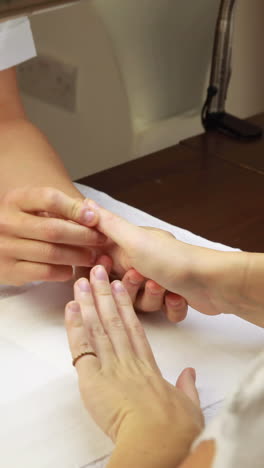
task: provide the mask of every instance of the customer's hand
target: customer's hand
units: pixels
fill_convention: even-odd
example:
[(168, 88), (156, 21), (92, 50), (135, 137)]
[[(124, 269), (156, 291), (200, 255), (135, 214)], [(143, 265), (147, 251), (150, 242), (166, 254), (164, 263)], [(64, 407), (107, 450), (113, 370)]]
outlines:
[(114, 271), (121, 272), (133, 268), (146, 278), (150, 278), (167, 290), (177, 294), (185, 299), (187, 303), (195, 309), (205, 314), (212, 315), (223, 313), (230, 313), (238, 315), (242, 297), (248, 302), (243, 289), (247, 277), (248, 267), (248, 254), (241, 252), (221, 252), (184, 243), (157, 230), (147, 230), (132, 224), (97, 205), (92, 201), (86, 200), (87, 207), (96, 212), (99, 218), (97, 229), (113, 240), (111, 244), (107, 240), (108, 252), (113, 260)]
[[(160, 312), (162, 310), (170, 321), (177, 323), (185, 319), (188, 311), (188, 305), (185, 299), (178, 294), (170, 292), (151, 279), (146, 278), (133, 268), (126, 270), (124, 265), (126, 264), (123, 250), (109, 239), (102, 248), (100, 254), (96, 260), (96, 264), (103, 265), (112, 279), (121, 279), (123, 284), (128, 292), (135, 308), (137, 312), (148, 313)], [(164, 243), (169, 238), (175, 238), (171, 233), (154, 228), (144, 227), (147, 230), (154, 231), (164, 239)], [(77, 267), (76, 272), (76, 279), (83, 277), (89, 277), (90, 269)]]
[(185, 369), (179, 378), (175, 387), (164, 380), (158, 368), (143, 329), (134, 311), (129, 295), (120, 281), (115, 281), (110, 285), (106, 271), (102, 266), (96, 266), (91, 270), (90, 283), (85, 279), (81, 279), (76, 282), (74, 288), (75, 301), (66, 305), (66, 325), (70, 347), (73, 359), (87, 351), (95, 352), (97, 357), (90, 355), (83, 356), (76, 363), (81, 394), (86, 407), (98, 425), (115, 442), (124, 444), (124, 440), (130, 440), (134, 445), (134, 449), (142, 447), (147, 450), (152, 446), (153, 454), (159, 449), (164, 457), (164, 466), (171, 466), (167, 462), (173, 457), (175, 464), (185, 456), (194, 438), (203, 427), (203, 420), (199, 405), (199, 400), (195, 384), (195, 373), (193, 369)]
[[(96, 214), (93, 216), (82, 200), (71, 198), (60, 191), (49, 187), (34, 188), (30, 187), (25, 187), (9, 191), (0, 201), (0, 283), (15, 285), (20, 285), (27, 282), (40, 280), (53, 281), (63, 281), (72, 277), (72, 265), (82, 265), (86, 266), (93, 265), (96, 257), (95, 247), (105, 242), (105, 236), (87, 227), (96, 224)], [(51, 213), (50, 217), (40, 216), (41, 213)]]

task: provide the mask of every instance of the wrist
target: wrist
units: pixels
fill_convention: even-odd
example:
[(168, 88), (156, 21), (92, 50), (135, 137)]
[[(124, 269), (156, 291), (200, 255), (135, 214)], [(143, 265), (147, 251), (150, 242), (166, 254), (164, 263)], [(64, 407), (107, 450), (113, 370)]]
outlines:
[(150, 422), (149, 424), (131, 426), (123, 428), (119, 431), (116, 442), (116, 446), (107, 468), (114, 468), (122, 466), (126, 466), (126, 468), (131, 468), (137, 466), (144, 468), (176, 468), (185, 458), (188, 454), (192, 443), (198, 432), (197, 427), (189, 427), (178, 429), (171, 424), (158, 426)]
[(193, 258), (193, 262), (195, 274), (194, 280), (199, 286), (204, 296), (210, 298), (210, 306), (214, 312), (213, 313), (218, 314), (222, 313), (227, 314), (239, 315), (249, 307), (249, 303), (244, 294), (245, 283), (247, 274), (248, 264), (248, 254), (244, 252), (225, 252), (212, 250), (204, 248), (199, 248), (200, 252), (196, 251), (197, 259)]

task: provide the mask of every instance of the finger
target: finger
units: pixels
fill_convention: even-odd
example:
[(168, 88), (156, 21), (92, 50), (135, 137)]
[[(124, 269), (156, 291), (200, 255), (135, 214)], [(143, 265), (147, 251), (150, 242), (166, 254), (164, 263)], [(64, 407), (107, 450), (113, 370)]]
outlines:
[(74, 295), (75, 299), (80, 305), (82, 314), (82, 318), (89, 340), (97, 354), (103, 367), (111, 367), (115, 359), (114, 351), (110, 339), (106, 333), (99, 316), (98, 311), (93, 296), (90, 285), (87, 279), (83, 278), (74, 283)]
[(71, 266), (58, 266), (42, 263), (36, 263), (24, 261), (18, 261), (14, 264), (13, 279), (14, 284), (19, 285), (24, 284), (28, 282), (39, 281), (54, 282), (62, 282), (67, 281), (71, 279), (73, 274), (73, 270)]
[[(84, 203), (89, 209), (97, 213), (98, 217), (97, 229), (108, 237), (109, 237), (120, 246), (126, 249), (128, 248), (130, 243), (134, 244), (141, 240), (144, 236), (144, 231), (138, 227), (130, 223), (123, 218), (120, 217), (103, 208), (96, 203), (92, 200), (86, 199)], [(145, 232), (147, 235), (147, 230)], [(141, 246), (144, 248), (144, 245)]]
[(12, 191), (12, 193), (9, 197), (9, 203), (15, 203), (22, 211), (29, 212), (46, 212), (53, 213), (59, 216), (85, 225), (94, 226), (98, 220), (98, 214), (86, 208), (80, 194), (80, 199), (75, 199), (70, 197), (60, 190), (50, 187), (24, 187)]
[(129, 269), (125, 274), (122, 279), (122, 282), (131, 299), (132, 303), (135, 303), (137, 295), (145, 283), (145, 278), (139, 273), (134, 269)]
[(41, 263), (44, 263), (60, 265), (68, 265), (93, 266), (96, 258), (96, 253), (95, 249), (79, 247), (54, 244), (38, 241), (33, 241), (25, 239), (15, 239), (15, 241), (10, 241), (8, 248), (11, 256), (19, 260)]
[(130, 340), (133, 349), (137, 357), (141, 360), (150, 365), (152, 369), (154, 369), (160, 373), (153, 354), (145, 333), (144, 329), (135, 312), (132, 304), (131, 299), (122, 282), (118, 281), (114, 281), (111, 285), (112, 292), (119, 312)]
[[(92, 345), (89, 341), (88, 335), (85, 329), (82, 317), (81, 309), (80, 305), (76, 302), (72, 301), (66, 305), (65, 312), (65, 323), (71, 354), (73, 359), (80, 355), (82, 353), (88, 351), (94, 351)], [(97, 373), (100, 368), (100, 363), (99, 359), (90, 355), (86, 355), (88, 356), (84, 356), (76, 362), (76, 368), (80, 379), (86, 379), (88, 375), (90, 377), (93, 373)]]
[(104, 328), (110, 338), (113, 347), (119, 360), (122, 361), (126, 361), (131, 358), (133, 354), (131, 345), (122, 320), (118, 312), (112, 293), (107, 273), (102, 266), (96, 266), (91, 270), (90, 281), (97, 310)]
[(181, 296), (177, 294), (172, 293), (168, 293), (165, 297), (165, 303), (163, 309), (169, 321), (173, 323), (178, 323), (182, 321), (186, 318), (188, 310), (188, 304), (185, 299)]
[(31, 214), (20, 213), (20, 223), (18, 221), (16, 212), (12, 220), (10, 218), (10, 223), (7, 227), (10, 234), (17, 237), (45, 241), (45, 242), (58, 243), (68, 245), (86, 246), (91, 245), (103, 245), (106, 241), (106, 237), (94, 229), (89, 228), (76, 223), (61, 219), (51, 218), (31, 215)]
[(176, 383), (176, 387), (184, 392), (193, 402), (195, 404), (199, 407), (200, 407), (200, 403), (198, 391), (195, 384), (196, 380), (196, 374), (195, 369), (191, 368), (187, 368), (182, 371)]
[(160, 286), (155, 282), (151, 280), (147, 280), (144, 290), (138, 295), (136, 302), (136, 308), (143, 312), (153, 312), (160, 311), (162, 307), (165, 293), (165, 289)]
[(112, 259), (108, 256), (107, 255), (103, 255), (99, 257), (98, 257), (96, 261), (96, 265), (100, 265), (104, 267), (107, 273), (108, 276), (111, 272), (112, 267), (113, 263)]
[[(95, 265), (102, 265), (106, 270), (108, 275), (110, 274), (112, 267), (112, 260), (109, 256), (105, 255), (102, 255), (96, 260)], [(77, 266), (76, 268), (75, 266), (75, 274), (74, 276), (76, 281), (81, 278), (89, 278), (90, 276), (91, 268), (87, 267), (81, 267)]]

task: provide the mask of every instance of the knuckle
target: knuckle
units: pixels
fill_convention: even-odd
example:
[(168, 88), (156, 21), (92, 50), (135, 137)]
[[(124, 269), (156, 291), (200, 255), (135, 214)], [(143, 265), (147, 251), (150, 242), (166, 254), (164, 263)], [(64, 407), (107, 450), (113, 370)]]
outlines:
[(108, 329), (115, 330), (122, 330), (124, 328), (123, 323), (120, 318), (119, 316), (113, 316), (106, 321), (106, 325)]
[(45, 261), (53, 263), (57, 263), (61, 260), (62, 256), (61, 248), (53, 244), (46, 244), (44, 247), (44, 257)]
[(136, 335), (144, 338), (145, 334), (144, 330), (141, 324), (138, 320), (136, 320), (131, 323), (130, 328), (133, 335)]
[(3, 211), (0, 216), (0, 232), (1, 234), (5, 234), (9, 232), (10, 232), (11, 226), (11, 222), (10, 217), (7, 213)]
[(100, 337), (101, 338), (105, 338), (107, 336), (101, 324), (97, 323), (93, 324), (89, 327), (89, 331), (92, 338), (96, 338)]
[(56, 269), (56, 268), (51, 265), (44, 265), (43, 268), (42, 273), (41, 275), (43, 280), (47, 281), (51, 281), (56, 279), (58, 275)]
[(56, 220), (49, 220), (48, 222), (43, 225), (43, 231), (44, 237), (47, 241), (52, 242), (59, 242), (62, 238), (62, 233), (57, 224)]
[(88, 342), (82, 342), (78, 344), (78, 352), (80, 353), (85, 352), (89, 350), (92, 350), (91, 347)]
[(75, 198), (77, 199), (74, 199), (73, 203), (72, 203), (69, 215), (70, 219), (76, 220), (80, 218), (81, 212), (81, 210), (83, 203), (81, 199)]
[(8, 205), (17, 201), (18, 197), (19, 199), (21, 195), (21, 189), (16, 188), (16, 189), (9, 190), (9, 191), (5, 193), (1, 199), (3, 204)]
[(56, 211), (60, 201), (61, 193), (60, 191), (51, 187), (41, 187), (43, 188), (39, 188), (40, 192), (39, 196), (43, 199), (45, 207), (45, 210), (52, 213)]

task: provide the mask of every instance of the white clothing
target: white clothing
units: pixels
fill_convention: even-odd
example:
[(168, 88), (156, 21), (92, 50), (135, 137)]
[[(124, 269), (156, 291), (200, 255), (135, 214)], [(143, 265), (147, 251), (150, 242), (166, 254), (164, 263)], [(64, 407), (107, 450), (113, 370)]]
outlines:
[(36, 51), (29, 21), (27, 17), (24, 17), (16, 19), (10, 20), (0, 23), (0, 71), (9, 68), (29, 59), (36, 55)]

